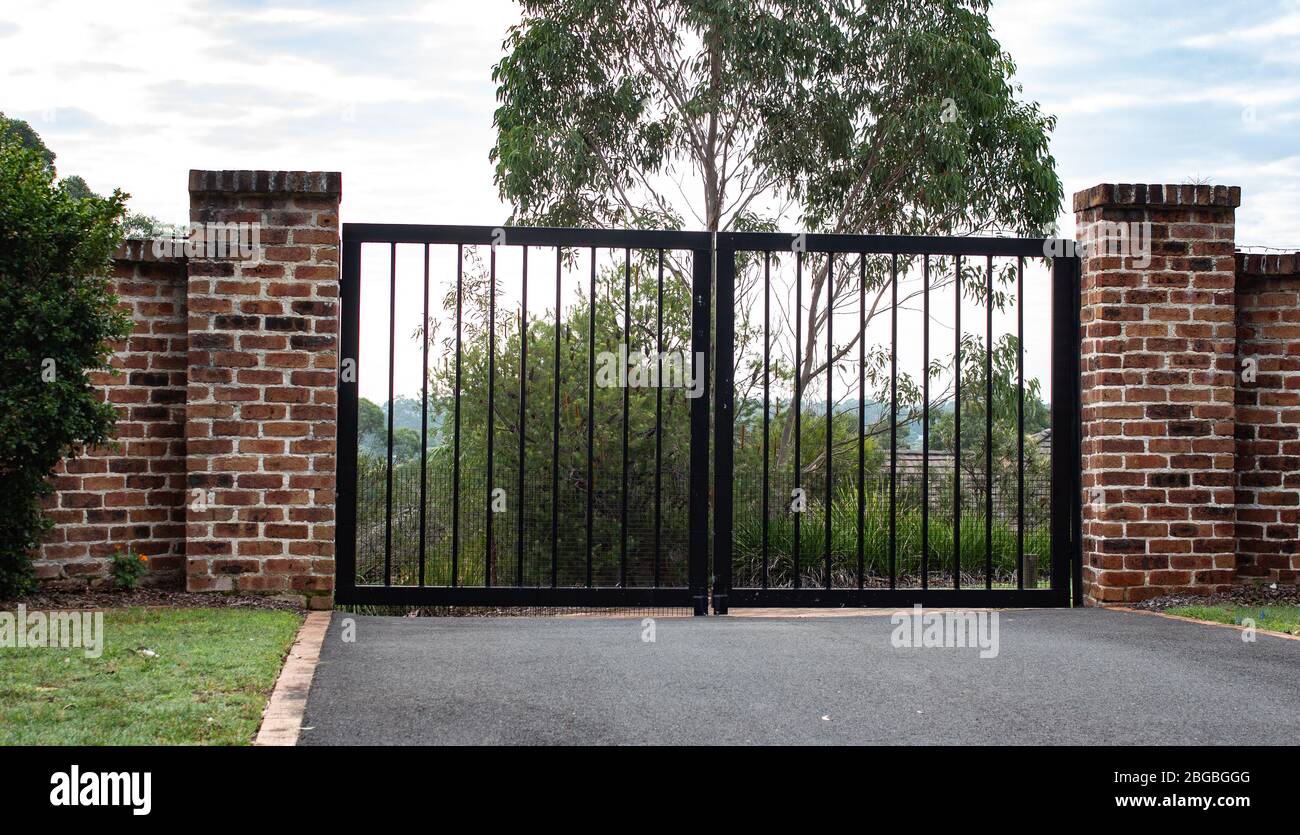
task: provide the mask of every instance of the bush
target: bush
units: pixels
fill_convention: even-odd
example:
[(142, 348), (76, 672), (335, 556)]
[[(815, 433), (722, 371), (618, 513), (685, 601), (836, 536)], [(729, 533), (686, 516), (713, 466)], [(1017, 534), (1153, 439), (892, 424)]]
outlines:
[(122, 590), (133, 590), (138, 586), (140, 578), (148, 571), (148, 557), (137, 554), (128, 548), (114, 555), (112, 559), (111, 572), (115, 587)]
[(55, 170), (37, 151), (24, 149), (10, 138), (0, 136), (0, 324), (0, 485), (0, 598), (19, 594), (31, 585), (30, 557), (50, 525), (39, 500), (53, 490), (46, 479), (59, 460), (109, 439), (117, 416), (112, 406), (102, 401), (90, 381), (89, 372), (108, 369), (109, 341), (127, 337), (131, 320), (119, 310), (108, 279), (111, 255), (119, 242), (125, 195), (117, 191), (109, 198), (75, 196), (55, 184)]

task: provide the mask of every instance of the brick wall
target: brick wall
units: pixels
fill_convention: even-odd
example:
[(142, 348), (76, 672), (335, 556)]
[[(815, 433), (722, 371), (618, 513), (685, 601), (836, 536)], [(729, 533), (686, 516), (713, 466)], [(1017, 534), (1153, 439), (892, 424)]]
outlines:
[[(1300, 576), (1300, 252), (1293, 255), (1239, 255), (1237, 259), (1237, 360), (1238, 364), (1236, 445), (1237, 579), (1294, 583)], [(1247, 359), (1253, 361), (1255, 374), (1248, 374)]]
[(334, 564), (334, 498), (340, 174), (316, 172), (191, 171), (191, 223), (260, 223), (261, 257), (242, 259), (238, 256), (192, 258), (189, 265), (189, 330), (187, 483), (204, 501), (189, 506), (187, 517), (187, 584), (190, 591), (236, 591), (291, 594), (306, 598), (311, 605), (325, 607), (332, 600)]
[(113, 287), (135, 322), (134, 332), (123, 344), (115, 345), (112, 364), (120, 374), (97, 373), (91, 377), (118, 411), (117, 442), (60, 464), (52, 478), (56, 493), (45, 504), (55, 525), (35, 561), (36, 576), (54, 587), (105, 583), (111, 556), (129, 547), (149, 557), (150, 571), (143, 582), (173, 581), (181, 575), (184, 557), (185, 404), (187, 348), (186, 301), (186, 267), (183, 259), (155, 258), (147, 241), (130, 241), (115, 254)]
[(1234, 489), (1235, 305), (1234, 216), (1241, 190), (1222, 186), (1134, 185), (1104, 184), (1074, 195), (1078, 236), (1085, 240), (1099, 223), (1150, 223), (1150, 264), (1140, 257), (1091, 251), (1082, 260), (1082, 337), (1083, 569), (1085, 597), (1092, 603), (1133, 602), (1162, 594), (1191, 591), (1208, 592), (1229, 586), (1235, 579)]

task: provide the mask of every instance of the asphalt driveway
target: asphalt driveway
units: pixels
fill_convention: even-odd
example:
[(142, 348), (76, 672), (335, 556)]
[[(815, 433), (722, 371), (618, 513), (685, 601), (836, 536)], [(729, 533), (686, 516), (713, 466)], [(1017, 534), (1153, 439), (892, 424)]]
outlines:
[[(334, 614), (309, 697), (300, 744), (964, 744), (1300, 744), (1300, 642), (1262, 635), (1249, 644), (1234, 630), (1133, 613), (1096, 610), (1023, 610), (1000, 612), (998, 656), (982, 659), (977, 648), (895, 648), (890, 639), (895, 627), (887, 616), (795, 618), (657, 618), (653, 643), (644, 642), (641, 620), (576, 618), (386, 618)], [(344, 642), (341, 631), (348, 616), (355, 620), (355, 642)]]

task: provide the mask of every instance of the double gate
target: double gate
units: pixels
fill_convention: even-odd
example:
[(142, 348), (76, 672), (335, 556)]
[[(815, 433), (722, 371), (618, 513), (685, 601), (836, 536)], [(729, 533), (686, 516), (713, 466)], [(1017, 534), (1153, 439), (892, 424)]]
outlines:
[[(1060, 606), (1079, 601), (1079, 275), (1077, 258), (1044, 259), (1043, 239), (842, 235), (343, 224), (335, 599), (344, 604), (689, 607), (698, 615), (756, 606)], [(1033, 335), (1050, 354), (1050, 403), (1043, 403), (1024, 368)]]

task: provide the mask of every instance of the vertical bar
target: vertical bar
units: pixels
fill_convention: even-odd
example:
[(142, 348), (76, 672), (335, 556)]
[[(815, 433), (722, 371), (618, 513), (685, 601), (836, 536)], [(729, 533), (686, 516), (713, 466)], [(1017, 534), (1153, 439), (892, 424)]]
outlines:
[(1082, 496), (1074, 491), (1075, 477), (1070, 468), (1077, 469), (1078, 461), (1071, 453), (1077, 409), (1074, 396), (1077, 384), (1071, 377), (1078, 352), (1075, 312), (1073, 267), (1074, 259), (1061, 257), (1052, 259), (1052, 376), (1051, 417), (1052, 439), (1051, 464), (1051, 587), (1054, 597), (1064, 602), (1070, 600), (1069, 584), (1071, 563), (1069, 559), (1073, 520), (1071, 505), (1080, 501)]
[(356, 586), (356, 549), (358, 410), (359, 328), (361, 243), (345, 240), (343, 244), (340, 295), (341, 310), (340, 333), (340, 372), (338, 378), (338, 445), (336, 554), (337, 602), (346, 602)]
[(390, 291), (388, 381), (386, 486), (384, 580), (385, 586), (391, 586), (392, 526), (392, 504), (393, 482), (394, 382), (395, 331), (396, 248), (396, 242), (390, 244)]
[(561, 292), (562, 278), (562, 247), (556, 246), (555, 304), (552, 437), (551, 532), (551, 587), (556, 588), (558, 584), (559, 465), (560, 441), (561, 356), (562, 298)]
[(891, 259), (891, 330), (890, 457), (890, 529), (889, 552), (889, 577), (891, 590), (896, 588), (897, 570), (897, 531), (896, 508), (897, 444), (897, 310), (898, 304), (897, 281), (897, 254), (892, 254)]
[[(802, 271), (803, 251), (796, 251), (796, 289), (795, 322), (796, 330), (794, 372), (794, 431), (793, 482), (795, 489), (801, 489), (801, 437), (802, 353)], [(802, 587), (800, 551), (801, 513), (795, 513), (793, 520), (793, 547), (792, 551), (793, 579), (793, 588), (798, 589)]]
[(763, 392), (763, 417), (762, 422), (763, 442), (762, 491), (762, 568), (761, 587), (766, 590), (769, 585), (770, 567), (769, 544), (769, 509), (770, 397), (770, 269), (771, 251), (764, 251), (764, 274), (763, 279), (764, 301)]
[(463, 244), (457, 244), (457, 268), (455, 314), (456, 338), (454, 423), (453, 470), (453, 515), (452, 519), (451, 584), (454, 588), (458, 584), (460, 533), (459, 529), (460, 515), (461, 414), (462, 378), (462, 330), (463, 308)]
[(1022, 255), (1017, 262), (1017, 395), (1018, 399), (1017, 412), (1017, 589), (1024, 590), (1024, 384), (1024, 315), (1023, 274), (1024, 259)]
[(923, 590), (928, 590), (929, 544), (928, 529), (929, 507), (929, 384), (930, 376), (929, 372), (930, 280), (930, 256), (926, 254), (923, 261), (923, 422), (922, 494), (921, 499), (922, 523), (921, 581)]
[(516, 517), (516, 586), (524, 586), (524, 526), (525, 466), (526, 414), (528, 343), (527, 299), (528, 289), (528, 261), (529, 247), (525, 246), (521, 248), (522, 268), (521, 285), (520, 332), (521, 347), (518, 392), (519, 405), (518, 414), (518, 471), (517, 476), (518, 492), (514, 502)]
[(586, 488), (586, 530), (585, 534), (586, 560), (585, 581), (588, 588), (593, 586), (593, 522), (594, 500), (594, 405), (595, 369), (595, 337), (597, 306), (596, 298), (597, 256), (596, 248), (592, 247), (590, 253), (589, 325), (588, 344), (589, 351), (587, 399)]
[(689, 532), (688, 579), (696, 616), (707, 615), (708, 554), (709, 482), (709, 412), (710, 314), (711, 308), (712, 250), (693, 250), (691, 335), (692, 366), (696, 357), (702, 358), (703, 370), (696, 369), (703, 376), (700, 395), (692, 399), (690, 410), (690, 452), (688, 528)]
[(422, 365), (421, 431), (419, 541), (418, 586), (425, 586), (426, 548), (427, 461), (428, 399), (428, 346), (429, 269), (430, 245), (424, 244), (423, 284)]
[[(629, 387), (624, 380), (623, 389), (621, 455), (622, 466), (621, 477), (620, 550), (619, 587), (627, 588), (628, 519), (629, 507), (628, 497), (629, 433)], [(625, 352), (623, 364), (631, 354), (630, 338), (631, 302), (630, 248), (625, 248), (623, 341)], [(626, 373), (626, 364), (620, 371), (620, 376)]]
[(732, 578), (734, 413), (734, 281), (735, 259), (734, 249), (716, 247), (716, 269), (715, 375), (716, 379), (714, 426), (714, 574), (713, 605), (715, 613), (726, 614)]
[(986, 433), (985, 479), (986, 497), (985, 540), (986, 553), (985, 566), (985, 583), (987, 591), (992, 589), (992, 550), (993, 508), (992, 453), (993, 441), (992, 428), (993, 424), (994, 394), (992, 378), (993, 334), (993, 293), (992, 256), (987, 256), (986, 271), (986, 355), (985, 359), (986, 393)]
[(655, 485), (654, 542), (653, 587), (660, 587), (662, 538), (662, 405), (663, 379), (663, 297), (664, 249), (659, 249), (657, 255), (656, 332), (656, 400), (655, 423)]
[(485, 541), (485, 587), (491, 587), (493, 576), (493, 564), (494, 532), (492, 502), (494, 475), (494, 439), (495, 413), (494, 400), (495, 378), (495, 325), (496, 303), (496, 244), (490, 247), (489, 292), (488, 365), (488, 380), (486, 458), (486, 518)]
[(824, 523), (824, 587), (830, 589), (832, 582), (832, 555), (831, 551), (833, 482), (832, 469), (833, 400), (832, 393), (834, 276), (833, 269), (834, 253), (827, 253), (827, 333), (826, 406), (825, 451), (826, 461)]
[(961, 312), (962, 290), (962, 256), (958, 255), (955, 259), (955, 316), (954, 339), (955, 350), (954, 361), (954, 427), (953, 508), (953, 590), (960, 589), (961, 577), (961, 507), (960, 503), (961, 465)]
[(1082, 264), (1079, 255), (1069, 258), (1071, 281), (1069, 294), (1070, 304), (1071, 348), (1068, 354), (1071, 361), (1069, 372), (1071, 384), (1068, 389), (1072, 397), (1070, 413), (1073, 425), (1069, 450), (1072, 498), (1069, 505), (1072, 518), (1071, 531), (1071, 577), (1072, 585), (1071, 604), (1077, 607), (1083, 606), (1082, 487), (1082, 381), (1081, 377), (1082, 351), (1081, 295), (1082, 289)]
[(859, 403), (858, 468), (857, 549), (857, 576), (859, 589), (864, 588), (865, 552), (865, 334), (867, 322), (866, 313), (866, 252), (860, 254), (859, 298), (860, 317), (859, 328)]

